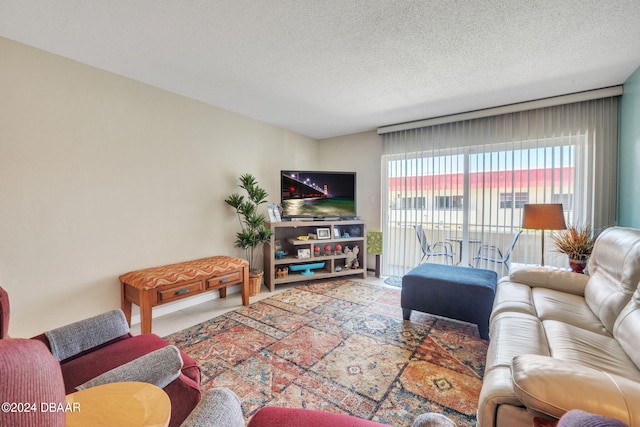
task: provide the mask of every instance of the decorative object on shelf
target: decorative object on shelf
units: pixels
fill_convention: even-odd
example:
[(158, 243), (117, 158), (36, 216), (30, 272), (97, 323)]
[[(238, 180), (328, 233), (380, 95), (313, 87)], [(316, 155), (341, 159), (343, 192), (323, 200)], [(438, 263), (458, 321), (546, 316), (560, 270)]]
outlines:
[(335, 249), (335, 253), (338, 254), (342, 253), (342, 246), (340, 244), (336, 244), (334, 248)]
[(574, 225), (570, 224), (566, 229), (553, 236), (554, 251), (568, 255), (569, 260), (569, 264), (573, 272), (582, 274), (593, 249), (597, 235), (592, 230), (591, 225)]
[(524, 204), (522, 222), (522, 228), (527, 229), (541, 230), (541, 241), (542, 245), (541, 254), (541, 266), (544, 266), (544, 234), (545, 230), (562, 230), (566, 229), (566, 225), (564, 217), (562, 204)]
[(357, 225), (356, 225), (349, 227), (349, 235), (355, 237), (361, 237), (362, 235), (362, 227)]
[(276, 278), (284, 278), (288, 276), (288, 270), (290, 270), (286, 267), (280, 267), (276, 269)]
[(340, 238), (341, 236), (340, 232), (340, 228), (336, 226), (335, 225), (333, 230), (334, 232), (334, 238)]
[(279, 250), (275, 252), (275, 258), (278, 259), (283, 259), (285, 255), (285, 252), (281, 250)]
[(321, 251), (319, 246), (314, 246), (314, 256), (320, 256), (320, 253)]
[(300, 259), (306, 259), (311, 257), (310, 250), (311, 249), (306, 248), (304, 249), (298, 249), (298, 253), (297, 258)]
[(347, 247), (345, 248), (344, 253), (346, 254), (345, 269), (359, 268), (359, 262), (357, 257), (359, 253), (359, 247), (356, 245), (351, 249)]
[(272, 234), (271, 230), (265, 227), (265, 218), (264, 214), (257, 212), (260, 205), (267, 203), (268, 193), (264, 189), (260, 187), (255, 177), (250, 174), (242, 174), (239, 179), (240, 182), (239, 187), (246, 191), (246, 196), (238, 193), (234, 193), (225, 199), (225, 203), (234, 208), (241, 226), (241, 231), (236, 234), (235, 246), (245, 250), (247, 259), (249, 263), (251, 289), (257, 293), (250, 293), (255, 296), (260, 290), (262, 281), (263, 271), (256, 266), (258, 253), (264, 243), (269, 243)]
[(350, 238), (350, 234), (348, 232), (344, 232), (343, 236), (341, 237), (346, 238)]
[(382, 231), (367, 231), (367, 253), (375, 255), (376, 259), (375, 272), (375, 277), (380, 278), (380, 269), (382, 250)]
[(297, 237), (298, 240), (303, 241), (309, 240), (310, 236), (306, 235), (307, 236), (303, 235), (301, 235)]
[(312, 275), (315, 273), (310, 270), (315, 269), (323, 268), (325, 264), (324, 262), (320, 262), (318, 263), (304, 264), (290, 265), (289, 268), (290, 270), (295, 272), (299, 271), (303, 271), (299, 274), (304, 275)]
[(319, 228), (316, 230), (317, 238), (320, 239), (329, 239), (331, 238), (330, 229), (328, 228)]
[(324, 254), (327, 255), (331, 255), (332, 253), (331, 246), (329, 245), (325, 245), (324, 248)]

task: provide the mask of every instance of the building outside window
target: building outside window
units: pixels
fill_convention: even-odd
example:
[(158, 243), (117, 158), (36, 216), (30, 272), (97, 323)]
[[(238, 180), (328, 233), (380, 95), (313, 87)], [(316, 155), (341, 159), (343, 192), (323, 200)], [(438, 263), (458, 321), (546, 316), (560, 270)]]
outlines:
[(437, 209), (446, 210), (446, 209), (453, 210), (459, 210), (463, 209), (464, 203), (464, 197), (460, 195), (454, 196), (435, 196), (435, 205)]
[(507, 193), (500, 193), (500, 209), (523, 208), (524, 204), (528, 203), (529, 197), (529, 192), (511, 192)]

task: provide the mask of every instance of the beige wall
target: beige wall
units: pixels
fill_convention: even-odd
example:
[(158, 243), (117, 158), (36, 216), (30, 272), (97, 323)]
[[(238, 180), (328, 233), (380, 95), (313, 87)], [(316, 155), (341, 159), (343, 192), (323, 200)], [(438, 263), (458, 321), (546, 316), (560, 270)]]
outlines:
[[(10, 335), (24, 337), (120, 306), (118, 275), (131, 270), (219, 254), (244, 255), (232, 245), (238, 223), (223, 199), (236, 189), (238, 175), (245, 172), (254, 173), (269, 192), (274, 202), (279, 202), (279, 170), (285, 168), (311, 169), (318, 167), (318, 142), (312, 139), (13, 42), (0, 37), (0, 261), (0, 284), (8, 291), (12, 303)], [(344, 163), (337, 168), (353, 169)], [(366, 184), (364, 198), (371, 192)], [(360, 149), (349, 156), (362, 154)]]
[[(320, 140), (318, 154), (319, 160), (319, 167), (324, 170), (345, 171), (355, 171), (357, 175), (357, 204), (358, 214), (367, 224), (367, 230), (381, 231), (381, 211), (380, 206), (381, 184), (381, 166), (382, 144), (380, 136), (375, 131), (371, 131)], [(372, 255), (367, 258), (367, 268), (373, 268), (375, 264), (375, 259)]]
[(367, 222), (369, 228), (379, 230), (380, 224), (380, 174), (382, 147), (381, 139), (376, 131), (366, 132), (325, 139), (319, 141), (318, 157), (319, 161), (318, 167), (323, 170), (334, 171), (355, 171), (357, 175), (357, 203), (358, 215)]

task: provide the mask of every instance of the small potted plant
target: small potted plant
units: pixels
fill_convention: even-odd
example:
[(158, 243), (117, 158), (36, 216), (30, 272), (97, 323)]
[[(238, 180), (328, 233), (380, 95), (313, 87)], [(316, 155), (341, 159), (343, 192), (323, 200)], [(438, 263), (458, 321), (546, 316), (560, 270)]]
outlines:
[(269, 242), (273, 231), (265, 227), (265, 215), (257, 211), (259, 206), (267, 202), (268, 194), (264, 189), (259, 186), (255, 177), (250, 174), (242, 174), (239, 179), (240, 182), (239, 187), (246, 191), (246, 196), (238, 193), (234, 193), (224, 200), (228, 205), (234, 208), (237, 214), (241, 229), (236, 235), (235, 246), (245, 250), (247, 259), (249, 261), (250, 281), (250, 294), (254, 295), (259, 294), (263, 275), (263, 271), (257, 268), (257, 258), (261, 252), (260, 250), (263, 244)]
[(572, 270), (577, 273), (582, 273), (595, 244), (596, 236), (592, 231), (591, 226), (587, 225), (573, 225), (569, 224), (566, 230), (563, 230), (553, 236), (554, 246), (556, 252), (562, 253), (567, 255), (569, 259), (569, 264)]

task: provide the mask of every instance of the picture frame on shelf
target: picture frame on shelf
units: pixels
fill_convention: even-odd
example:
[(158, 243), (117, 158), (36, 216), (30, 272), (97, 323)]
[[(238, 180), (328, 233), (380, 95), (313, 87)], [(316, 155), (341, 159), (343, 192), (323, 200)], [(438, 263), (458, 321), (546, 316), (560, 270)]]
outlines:
[(316, 230), (317, 238), (320, 240), (325, 239), (329, 239), (331, 238), (330, 229), (328, 228), (319, 228), (317, 229)]
[(277, 222), (281, 222), (281, 218), (279, 210), (278, 205), (274, 204), (268, 204), (267, 207), (270, 222), (274, 223)]
[(341, 235), (339, 227), (334, 227), (333, 230), (334, 234), (334, 238), (341, 238)]

